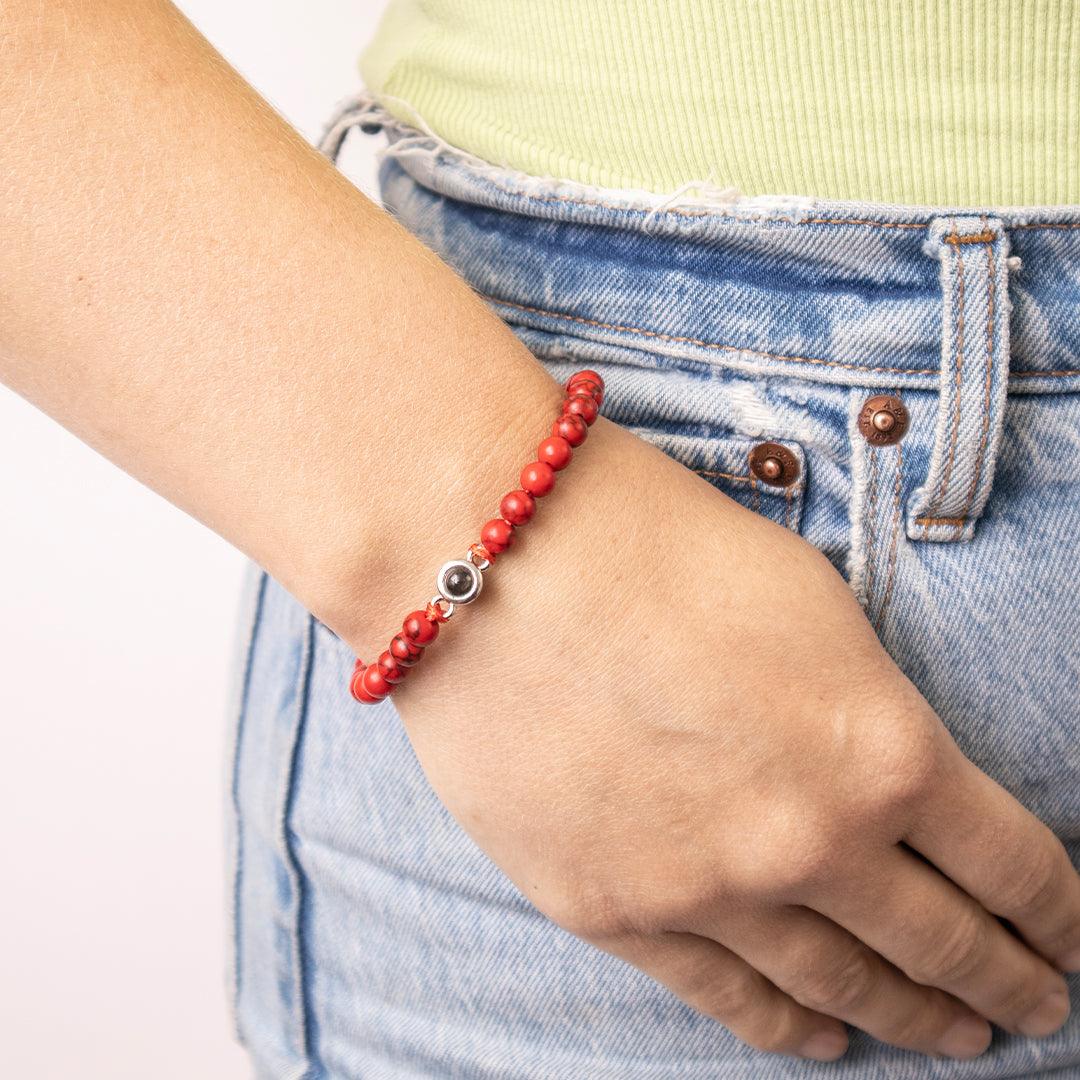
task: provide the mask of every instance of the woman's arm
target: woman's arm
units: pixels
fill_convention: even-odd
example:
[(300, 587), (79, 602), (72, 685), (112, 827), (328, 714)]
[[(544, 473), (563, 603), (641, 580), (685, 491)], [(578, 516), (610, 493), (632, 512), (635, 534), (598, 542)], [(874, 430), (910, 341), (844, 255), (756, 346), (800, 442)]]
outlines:
[(0, 10), (0, 147), (2, 266), (0, 270), (0, 377), (103, 454), (244, 550), (340, 629), (352, 630), (359, 596), (379, 640), (387, 618), (445, 554), (443, 530), (460, 520), (464, 538), (501, 493), (499, 463), (524, 460), (533, 448), (536, 410), (554, 411), (560, 390), (516, 338), (446, 265), (364, 197), (271, 110), (170, 5), (160, 2), (42, 3), (13, 0)]
[[(589, 940), (635, 963), (756, 1046), (828, 1058), (844, 1047), (840, 1017), (898, 1045), (963, 1055), (979, 1051), (990, 1035), (976, 1013), (1031, 1035), (1056, 1029), (1069, 1008), (1064, 983), (1049, 962), (1080, 969), (1080, 881), (1051, 833), (963, 757), (940, 722), (883, 651), (844, 582), (808, 544), (737, 505), (630, 433), (600, 419), (566, 477), (484, 593), (483, 610), (455, 629), (394, 698), (430, 780), (453, 814), (542, 911)], [(561, 391), (514, 336), (446, 266), (369, 202), (286, 126), (164, 0), (9, 0), (0, 10), (0, 377), (89, 443), (255, 558), (365, 657), (374, 655), (441, 562), (465, 549), (541, 436)], [(1025, 940), (1010, 935), (994, 916), (1008, 916)]]

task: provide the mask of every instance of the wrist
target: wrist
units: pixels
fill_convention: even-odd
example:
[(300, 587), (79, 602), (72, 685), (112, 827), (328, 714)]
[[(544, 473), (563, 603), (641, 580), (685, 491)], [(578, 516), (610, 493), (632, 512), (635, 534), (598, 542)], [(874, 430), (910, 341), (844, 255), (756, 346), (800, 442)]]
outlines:
[[(390, 688), (409, 729), (413, 706), (424, 709), (425, 726), (431, 727), (430, 705), (459, 718), (468, 701), (500, 700), (504, 705), (520, 700), (543, 700), (545, 693), (536, 682), (568, 675), (576, 683), (613, 648), (617, 652), (637, 634), (634, 618), (611, 621), (603, 615), (614, 598), (616, 609), (625, 605), (642, 569), (648, 578), (662, 558), (668, 521), (665, 489), (668, 469), (694, 483), (697, 479), (655, 449), (614, 424), (598, 418), (569, 471), (561, 474), (552, 494), (539, 500), (536, 515), (518, 535), (512, 553), (498, 555), (479, 604), (436, 634), (438, 640), (422, 650), (424, 672)], [(414, 588), (404, 607), (400, 596), (391, 601), (390, 612), (415, 612), (403, 628), (406, 639), (419, 630), (437, 566), (464, 553), (443, 549), (426, 569), (427, 590)], [(361, 661), (353, 678), (353, 693), (362, 700), (378, 699), (389, 691)], [(417, 660), (393, 642), (385, 659), (390, 682), (394, 684), (392, 655)], [(392, 616), (383, 623), (383, 643), (402, 626)], [(370, 663), (379, 655), (365, 644), (357, 652)], [(634, 498), (644, 481), (653, 495), (646, 501)], [(426, 619), (438, 622), (437, 615), (429, 609)], [(659, 530), (652, 507), (661, 515)], [(556, 659), (569, 658), (569, 669)]]
[[(304, 601), (314, 614), (362, 655), (378, 655), (406, 609), (423, 607), (433, 594), (435, 573), (446, 560), (465, 557), (470, 545), (478, 541), (480, 525), (498, 515), (500, 499), (509, 488), (515, 487), (522, 463), (532, 460), (537, 444), (550, 433), (550, 417), (556, 416), (564, 391), (538, 366), (509, 393), (486, 389), (478, 401), (451, 414), (436, 412), (436, 421), (403, 419), (401, 429), (421, 433), (416, 441), (403, 447), (408, 459), (398, 468), (388, 468), (389, 481), (368, 486), (378, 488), (353, 507), (325, 542), (315, 542), (318, 553), (306, 575)], [(402, 453), (397, 447), (388, 456)]]

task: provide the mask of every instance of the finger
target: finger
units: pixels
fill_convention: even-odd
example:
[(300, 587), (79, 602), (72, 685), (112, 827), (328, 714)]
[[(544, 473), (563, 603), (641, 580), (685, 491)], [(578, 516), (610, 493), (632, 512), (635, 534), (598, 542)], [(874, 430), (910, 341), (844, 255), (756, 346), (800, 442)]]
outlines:
[(985, 1052), (992, 1035), (990, 1025), (961, 1002), (940, 990), (917, 984), (848, 932), (820, 914), (802, 907), (789, 907), (752, 922), (724, 921), (724, 940), (753, 967), (799, 1003), (816, 1012), (833, 1016), (859, 1027), (881, 1041), (912, 1050), (966, 1059)]
[(1068, 992), (1063, 977), (961, 889), (915, 855), (897, 845), (875, 864), (856, 864), (842, 887), (814, 899), (813, 906), (904, 971), (915, 982), (940, 988), (961, 999), (981, 1015), (1011, 1031), (1038, 1037), (1059, 1029), (1069, 1012)]
[(615, 945), (605, 941), (604, 948), (646, 972), (698, 1011), (718, 1021), (742, 1041), (761, 1050), (829, 1061), (845, 1053), (848, 1043), (846, 1030), (836, 1019), (822, 1016), (796, 1003), (735, 954), (712, 940), (685, 933), (667, 933), (652, 937), (621, 938)]
[(917, 823), (904, 839), (992, 913), (1008, 919), (1031, 946), (1064, 971), (1080, 971), (1080, 877), (1058, 838), (1020, 803), (960, 753), (945, 783), (936, 785), (920, 809)]

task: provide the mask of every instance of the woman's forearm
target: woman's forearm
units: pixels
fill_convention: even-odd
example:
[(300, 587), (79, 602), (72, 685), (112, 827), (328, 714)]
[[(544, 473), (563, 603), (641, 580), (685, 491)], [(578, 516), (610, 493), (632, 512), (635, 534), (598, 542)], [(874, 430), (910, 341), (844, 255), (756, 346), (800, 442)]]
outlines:
[[(0, 14), (0, 173), (4, 189), (0, 205), (0, 378), (112, 460), (250, 554), (311, 606), (352, 633), (364, 634), (364, 610), (381, 619), (451, 551), (465, 546), (496, 504), (508, 477), (490, 461), (524, 462), (534, 446), (536, 411), (554, 410), (560, 391), (514, 336), (444, 264), (367, 199), (262, 102), (171, 5), (160, 0), (103, 0), (97, 3), (13, 1)], [(353, 587), (361, 580), (368, 600), (350, 624)], [(460, 542), (429, 525), (436, 520), (460, 521)]]

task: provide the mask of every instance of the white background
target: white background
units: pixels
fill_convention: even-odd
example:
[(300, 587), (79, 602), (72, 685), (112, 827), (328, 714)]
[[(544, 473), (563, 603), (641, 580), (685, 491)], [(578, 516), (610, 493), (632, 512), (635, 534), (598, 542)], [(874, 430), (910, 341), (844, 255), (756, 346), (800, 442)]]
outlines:
[[(230, 1080), (250, 1075), (245, 1056), (233, 1043), (225, 992), (225, 874), (221, 824), (229, 660), (243, 559), (223, 541), (117, 470), (14, 395), (0, 388), (0, 1075), (21, 1080)], [(221, 52), (308, 138), (314, 138), (335, 102), (358, 87), (357, 55), (372, 33), (384, 3), (376, 0), (181, 0), (180, 6)], [(376, 139), (354, 136), (343, 167), (366, 191), (373, 192)]]

